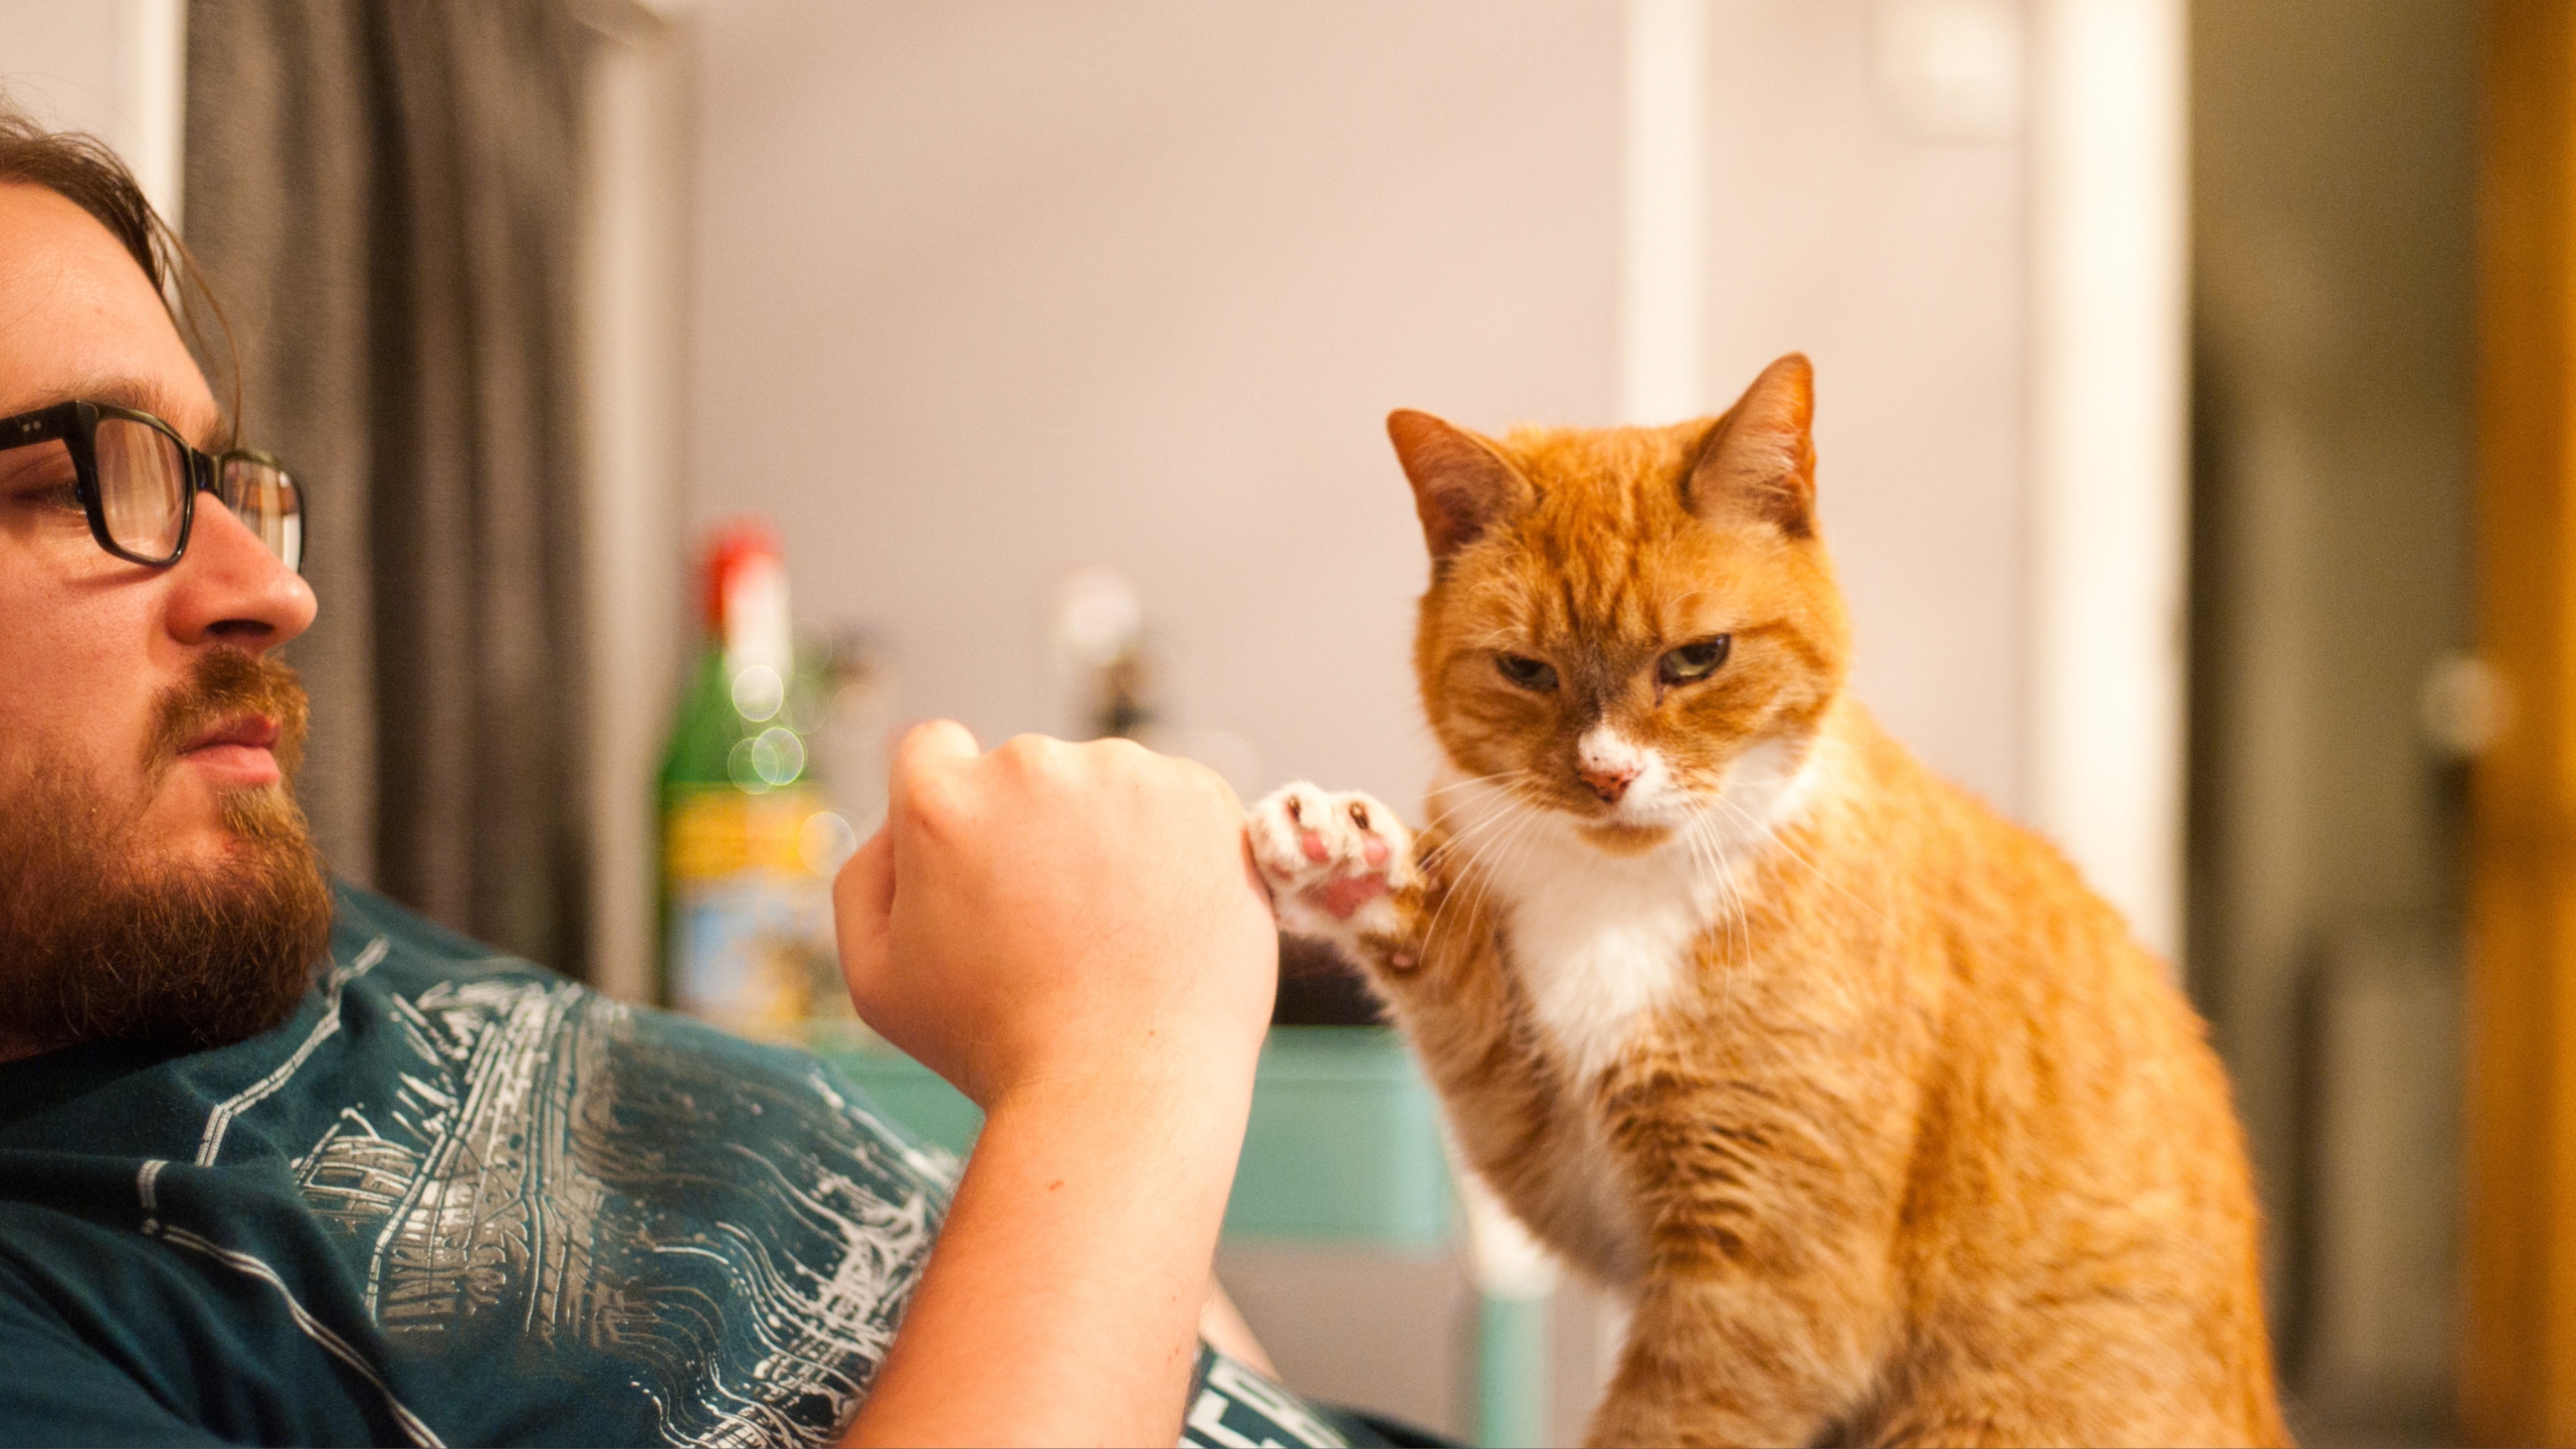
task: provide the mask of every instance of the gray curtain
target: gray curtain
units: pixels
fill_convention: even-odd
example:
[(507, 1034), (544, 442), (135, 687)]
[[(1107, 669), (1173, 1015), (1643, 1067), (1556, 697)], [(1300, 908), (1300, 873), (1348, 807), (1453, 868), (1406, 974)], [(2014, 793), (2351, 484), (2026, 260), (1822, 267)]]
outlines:
[(557, 0), (196, 0), (190, 5), (184, 230), (239, 341), (243, 441), (282, 455), (305, 483), (313, 512), (307, 570), (322, 605), (317, 626), (289, 650), (314, 700), (302, 794), (332, 868), (495, 946), (579, 971), (583, 882), (578, 519), (571, 300), (582, 30)]

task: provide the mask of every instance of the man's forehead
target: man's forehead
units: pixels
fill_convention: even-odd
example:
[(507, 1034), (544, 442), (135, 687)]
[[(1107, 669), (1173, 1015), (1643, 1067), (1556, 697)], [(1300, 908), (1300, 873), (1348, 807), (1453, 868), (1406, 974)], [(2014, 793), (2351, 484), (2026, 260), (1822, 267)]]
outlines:
[(28, 411), (76, 397), (150, 412), (200, 444), (212, 441), (221, 421), (203, 377), (148, 277), (115, 237), (79, 206), (51, 191), (23, 185), (0, 185), (0, 416)]

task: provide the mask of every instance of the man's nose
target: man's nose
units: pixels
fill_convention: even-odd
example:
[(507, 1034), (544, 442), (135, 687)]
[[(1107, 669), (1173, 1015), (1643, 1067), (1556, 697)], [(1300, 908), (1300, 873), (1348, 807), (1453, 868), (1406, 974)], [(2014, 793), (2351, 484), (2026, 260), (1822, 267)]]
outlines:
[(304, 632), (316, 616), (317, 604), (309, 584), (270, 550), (247, 525), (209, 494), (198, 495), (186, 552), (172, 568), (169, 631), (184, 645), (218, 641), (256, 653), (281, 645)]

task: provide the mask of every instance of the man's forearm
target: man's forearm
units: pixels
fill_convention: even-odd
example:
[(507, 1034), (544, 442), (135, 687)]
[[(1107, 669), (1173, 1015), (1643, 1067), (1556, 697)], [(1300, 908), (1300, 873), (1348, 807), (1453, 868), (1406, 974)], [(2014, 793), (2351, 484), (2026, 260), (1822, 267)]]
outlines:
[(995, 1103), (924, 1276), (847, 1443), (1173, 1443), (1177, 1437), (1215, 1245), (1248, 1114), (1252, 1072), (1249, 1058), (1190, 1070), (1117, 1072), (1083, 1083), (1051, 1084)]

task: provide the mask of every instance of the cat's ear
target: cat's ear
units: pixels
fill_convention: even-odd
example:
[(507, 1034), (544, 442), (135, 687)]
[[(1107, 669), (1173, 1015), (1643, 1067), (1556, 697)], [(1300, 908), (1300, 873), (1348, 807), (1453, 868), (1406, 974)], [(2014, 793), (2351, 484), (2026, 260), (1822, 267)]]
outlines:
[(1429, 551), (1436, 563), (1447, 558), (1532, 502), (1533, 491), (1525, 479), (1483, 439), (1426, 413), (1398, 409), (1387, 417), (1388, 433), (1412, 488)]
[(1766, 521), (1796, 539), (1813, 533), (1812, 368), (1806, 356), (1793, 352), (1770, 363), (1711, 432), (1685, 484), (1685, 504), (1703, 520), (1720, 526)]

